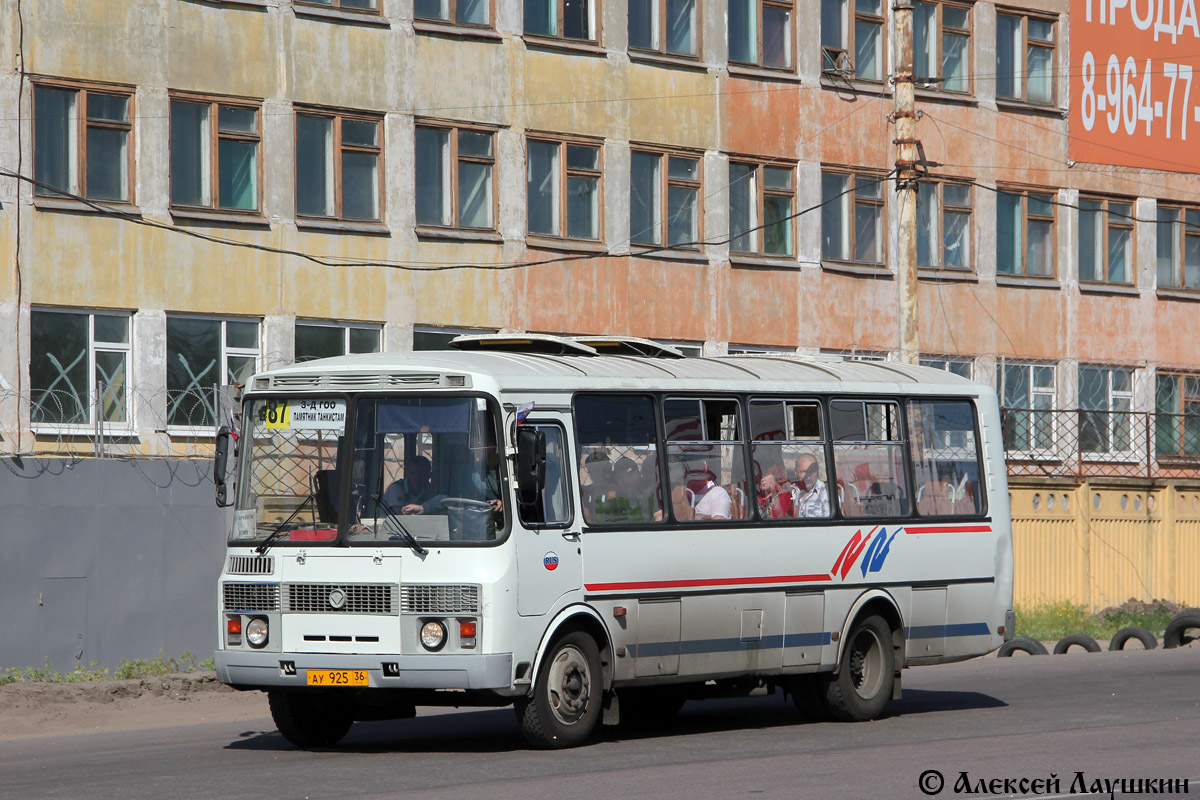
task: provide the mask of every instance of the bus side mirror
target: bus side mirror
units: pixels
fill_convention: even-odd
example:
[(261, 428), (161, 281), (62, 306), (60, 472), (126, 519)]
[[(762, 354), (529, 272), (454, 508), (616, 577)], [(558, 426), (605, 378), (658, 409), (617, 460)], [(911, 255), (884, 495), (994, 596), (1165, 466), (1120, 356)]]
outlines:
[(216, 489), (216, 506), (221, 507), (227, 507), (233, 504), (228, 497), (228, 485), (226, 478), (232, 434), (232, 429), (228, 426), (222, 426), (217, 433), (214, 460), (214, 481)]
[(545, 485), (546, 477), (547, 450), (545, 431), (530, 427), (517, 427), (517, 447), (516, 474), (518, 503), (522, 506), (532, 506), (537, 504)]

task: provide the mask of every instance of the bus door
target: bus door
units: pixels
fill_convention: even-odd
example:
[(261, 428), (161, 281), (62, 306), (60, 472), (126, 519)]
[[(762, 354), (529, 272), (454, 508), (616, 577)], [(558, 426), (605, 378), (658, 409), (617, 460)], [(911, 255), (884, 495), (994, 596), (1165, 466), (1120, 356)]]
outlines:
[(553, 412), (541, 412), (521, 423), (522, 427), (533, 427), (545, 433), (547, 447), (546, 480), (540, 502), (534, 506), (517, 508), (517, 524), (516, 529), (519, 579), (518, 610), (523, 617), (546, 614), (560, 597), (581, 587), (582, 567), (580, 534), (582, 519), (572, 505), (569, 479), (571, 459), (566, 432), (568, 420), (567, 415)]

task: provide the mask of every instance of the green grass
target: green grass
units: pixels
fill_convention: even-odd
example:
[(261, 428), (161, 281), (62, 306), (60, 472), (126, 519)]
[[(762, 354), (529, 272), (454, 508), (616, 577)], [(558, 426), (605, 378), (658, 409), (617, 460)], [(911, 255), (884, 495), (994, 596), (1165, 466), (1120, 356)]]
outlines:
[(87, 665), (76, 665), (72, 671), (61, 673), (54, 671), (48, 657), (43, 667), (0, 669), (0, 685), (22, 682), (38, 682), (67, 683), (145, 678), (152, 676), (208, 670), (214, 669), (214, 659), (210, 658), (200, 661), (188, 650), (178, 657), (170, 656), (161, 649), (158, 657), (151, 659), (123, 659), (115, 670), (99, 667), (95, 661)]
[(1160, 636), (1173, 616), (1181, 610), (1180, 606), (1164, 601), (1145, 603), (1132, 601), (1094, 613), (1088, 611), (1084, 606), (1070, 603), (1047, 604), (1033, 607), (1017, 607), (1016, 636), (1028, 636), (1041, 641), (1055, 641), (1069, 634), (1084, 633), (1098, 640), (1110, 639), (1121, 628), (1132, 625), (1140, 625)]

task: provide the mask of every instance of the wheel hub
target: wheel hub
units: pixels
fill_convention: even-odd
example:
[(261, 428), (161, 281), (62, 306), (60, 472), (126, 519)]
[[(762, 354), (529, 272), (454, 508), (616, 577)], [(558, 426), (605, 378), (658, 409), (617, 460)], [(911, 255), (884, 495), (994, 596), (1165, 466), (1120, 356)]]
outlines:
[(590, 686), (591, 680), (587, 661), (579, 650), (573, 647), (566, 647), (558, 654), (551, 665), (548, 683), (549, 704), (556, 717), (565, 724), (577, 722), (586, 712), (590, 698)]

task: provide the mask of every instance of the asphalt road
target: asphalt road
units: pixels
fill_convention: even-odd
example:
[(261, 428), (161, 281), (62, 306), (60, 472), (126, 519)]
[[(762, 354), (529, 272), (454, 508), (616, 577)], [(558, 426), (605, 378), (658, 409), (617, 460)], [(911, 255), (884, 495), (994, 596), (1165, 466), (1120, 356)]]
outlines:
[[(422, 709), (414, 720), (357, 724), (339, 747), (318, 753), (295, 750), (275, 732), (268, 718), (253, 726), (209, 723), (182, 728), (0, 742), (0, 798), (275, 797), (538, 798), (921, 798), (918, 781), (926, 770), (939, 770), (946, 782), (938, 797), (1011, 796), (978, 781), (1058, 778), (1058, 795), (1068, 795), (1079, 771), (1089, 788), (1096, 779), (1191, 778), (1190, 794), (1200, 793), (1200, 649), (989, 659), (905, 671), (904, 699), (891, 705), (886, 719), (862, 724), (803, 724), (782, 696), (689, 703), (670, 724), (634, 731), (605, 729), (596, 743), (573, 751), (541, 752), (526, 750), (509, 709), (457, 711)], [(972, 794), (953, 791), (962, 772), (968, 773)]]

